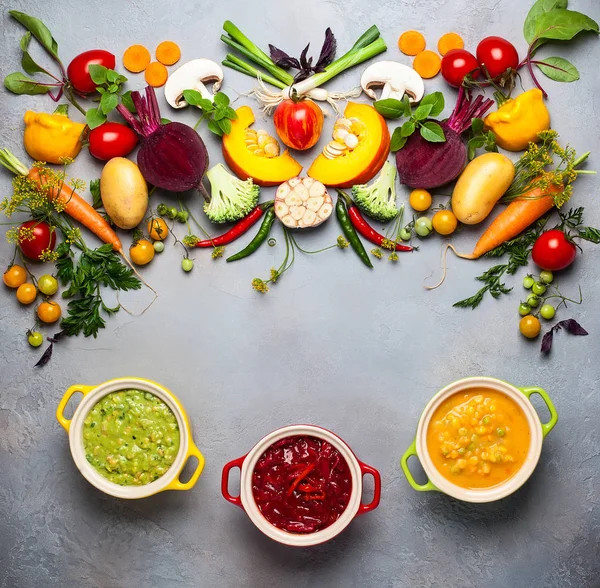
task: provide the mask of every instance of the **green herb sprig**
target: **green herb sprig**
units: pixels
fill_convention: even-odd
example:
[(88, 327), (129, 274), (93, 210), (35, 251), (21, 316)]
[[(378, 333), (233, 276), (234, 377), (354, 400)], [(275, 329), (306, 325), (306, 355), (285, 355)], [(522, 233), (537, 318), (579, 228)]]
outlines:
[(490, 130), (486, 132), (484, 129), (484, 121), (480, 118), (473, 118), (471, 126), (471, 136), (468, 141), (467, 145), (468, 149), (468, 157), (469, 161), (475, 157), (477, 149), (482, 148), (487, 152), (498, 152), (498, 148), (496, 142), (495, 134)]
[(202, 115), (196, 124), (194, 128), (196, 128), (205, 120), (210, 131), (218, 136), (222, 136), (231, 132), (231, 121), (237, 119), (237, 113), (230, 105), (230, 99), (224, 92), (218, 92), (214, 97), (214, 101), (203, 97), (197, 90), (183, 90), (183, 97), (189, 105), (196, 106), (202, 110)]
[[(100, 95), (100, 99), (98, 107), (88, 109), (86, 113), (86, 121), (89, 128), (93, 129), (101, 125), (106, 122), (108, 113), (115, 109), (119, 103), (120, 96), (122, 89), (122, 85), (127, 81), (126, 77), (113, 70), (97, 64), (91, 64), (89, 67), (89, 72), (93, 82), (97, 85), (97, 91)], [(123, 102), (129, 110), (128, 101), (130, 100), (129, 93)]]

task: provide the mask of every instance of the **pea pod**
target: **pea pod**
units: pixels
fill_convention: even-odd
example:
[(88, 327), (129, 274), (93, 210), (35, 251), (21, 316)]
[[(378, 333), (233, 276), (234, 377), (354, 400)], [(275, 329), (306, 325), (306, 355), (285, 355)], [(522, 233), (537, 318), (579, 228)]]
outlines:
[(343, 231), (344, 235), (356, 253), (366, 266), (373, 268), (372, 263), (349, 217), (344, 198), (339, 195), (336, 205), (336, 215)]
[(275, 218), (275, 213), (272, 207), (267, 210), (267, 211), (259, 229), (256, 235), (244, 249), (226, 259), (227, 262), (235, 261), (246, 257), (254, 253), (267, 238), (269, 234)]

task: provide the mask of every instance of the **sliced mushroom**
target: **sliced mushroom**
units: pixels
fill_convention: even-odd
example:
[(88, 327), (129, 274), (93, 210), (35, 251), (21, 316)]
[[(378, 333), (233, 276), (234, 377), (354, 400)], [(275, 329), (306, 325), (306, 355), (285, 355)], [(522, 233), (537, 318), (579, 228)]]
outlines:
[[(215, 93), (220, 89), (224, 76), (223, 71), (219, 64), (209, 59), (200, 58), (185, 63), (170, 74), (164, 88), (165, 93), (165, 97), (169, 105), (175, 108), (182, 108), (188, 105), (183, 96), (183, 90), (197, 90), (203, 97), (212, 101)], [(204, 84), (213, 82), (212, 92), (210, 92)]]
[(401, 100), (405, 94), (409, 96), (409, 102), (414, 103), (419, 102), (422, 98), (424, 94), (424, 82), (420, 75), (412, 68), (398, 62), (388, 61), (380, 61), (373, 64), (366, 69), (362, 75), (361, 80), (361, 86), (364, 92), (371, 98), (376, 100), (377, 96), (371, 88), (378, 87), (383, 87), (380, 99), (385, 99), (390, 98)]

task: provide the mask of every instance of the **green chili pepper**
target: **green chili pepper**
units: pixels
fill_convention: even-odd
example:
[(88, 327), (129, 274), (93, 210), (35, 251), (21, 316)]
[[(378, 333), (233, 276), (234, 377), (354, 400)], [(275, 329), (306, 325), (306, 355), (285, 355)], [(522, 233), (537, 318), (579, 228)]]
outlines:
[(336, 215), (340, 223), (344, 235), (352, 247), (364, 264), (373, 269), (372, 263), (355, 229), (350, 220), (344, 199), (339, 196), (336, 205)]
[(244, 249), (226, 259), (227, 262), (235, 261), (247, 257), (256, 251), (263, 242), (265, 242), (269, 234), (275, 218), (275, 214), (272, 207), (267, 210), (267, 211), (259, 229), (256, 235)]

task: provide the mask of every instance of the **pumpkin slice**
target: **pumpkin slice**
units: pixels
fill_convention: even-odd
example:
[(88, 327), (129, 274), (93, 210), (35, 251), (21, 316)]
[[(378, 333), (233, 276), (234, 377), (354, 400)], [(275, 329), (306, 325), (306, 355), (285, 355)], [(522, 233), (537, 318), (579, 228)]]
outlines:
[(308, 170), (308, 175), (327, 186), (334, 187), (348, 188), (356, 184), (368, 183), (380, 170), (388, 157), (390, 145), (390, 135), (385, 121), (371, 105), (349, 102), (344, 113), (344, 119), (351, 121), (360, 121), (350, 131), (358, 137), (358, 144), (352, 148), (348, 148), (340, 153), (336, 153), (335, 143), (340, 142), (334, 137), (333, 151), (331, 143), (324, 148), (328, 151), (319, 155)]
[(302, 167), (286, 150), (279, 155), (279, 143), (264, 131), (257, 131), (249, 128), (256, 120), (250, 107), (242, 106), (236, 110), (238, 118), (232, 121), (231, 133), (223, 136), (222, 147), (224, 158), (230, 169), (242, 180), (250, 178), (257, 184), (261, 186), (270, 186), (280, 184), (300, 174)]

